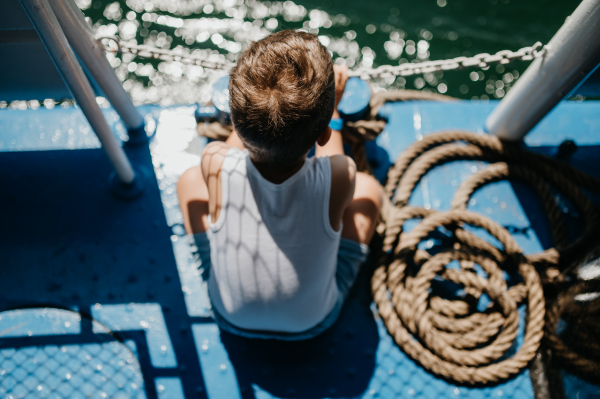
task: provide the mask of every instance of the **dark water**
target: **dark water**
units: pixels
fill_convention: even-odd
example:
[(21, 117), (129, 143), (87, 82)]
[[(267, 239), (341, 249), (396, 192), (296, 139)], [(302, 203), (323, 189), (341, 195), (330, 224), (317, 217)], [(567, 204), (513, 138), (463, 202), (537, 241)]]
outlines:
[[(233, 59), (251, 42), (280, 29), (304, 29), (317, 34), (332, 52), (335, 60), (351, 67), (388, 64), (396, 65), (400, 62), (433, 60), (495, 52), (506, 49), (515, 50), (538, 42), (547, 43), (577, 6), (578, 1), (542, 0), (385, 0), (370, 1), (326, 0), (321, 2), (310, 0), (279, 2), (244, 0), (123, 0), (116, 2), (101, 0), (77, 0), (99, 34), (118, 34), (124, 39), (171, 49), (179, 46), (198, 50), (199, 54)], [(110, 60), (135, 102), (190, 103), (208, 100), (210, 93), (210, 84), (224, 73), (178, 63), (135, 59), (126, 56)], [(492, 66), (489, 70), (471, 69), (373, 82), (375, 91), (392, 87), (429, 90), (465, 99), (486, 99), (502, 98), (529, 63), (516, 61), (505, 66)]]

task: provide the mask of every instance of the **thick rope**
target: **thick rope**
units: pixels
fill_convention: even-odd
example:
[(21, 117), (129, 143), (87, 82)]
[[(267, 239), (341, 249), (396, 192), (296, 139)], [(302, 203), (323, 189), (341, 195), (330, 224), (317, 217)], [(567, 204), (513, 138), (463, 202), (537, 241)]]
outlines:
[[(526, 182), (537, 192), (550, 222), (556, 247), (528, 256), (529, 261), (534, 265), (544, 264), (551, 267), (557, 267), (560, 260), (566, 263), (580, 255), (594, 237), (599, 221), (599, 215), (587, 196), (577, 185), (580, 185), (593, 192), (600, 192), (600, 180), (583, 173), (568, 165), (548, 157), (523, 150), (515, 144), (504, 142), (495, 136), (456, 131), (428, 135), (402, 153), (389, 172), (385, 191), (389, 198), (393, 196), (393, 202), (397, 207), (407, 204), (414, 189), (422, 177), (432, 168), (437, 165), (457, 160), (503, 161), (477, 173), (459, 187), (452, 204), (454, 208), (465, 208), (474, 191), (491, 182), (510, 178)], [(585, 230), (577, 240), (570, 244), (566, 244), (567, 234), (563, 220), (563, 215), (556, 203), (554, 194), (550, 189), (550, 185), (566, 196), (570, 200), (586, 215)], [(559, 278), (555, 270), (550, 270), (551, 278)]]
[[(373, 277), (372, 286), (375, 300), (385, 324), (399, 346), (410, 356), (432, 372), (460, 383), (487, 383), (507, 378), (521, 370), (536, 353), (543, 333), (544, 301), (542, 287), (534, 268), (521, 253), (519, 248), (508, 232), (486, 217), (459, 209), (443, 213), (431, 212), (408, 234), (402, 232), (393, 249), (391, 264), (385, 256)], [(418, 272), (413, 270), (419, 243), (430, 233), (441, 226), (451, 228), (459, 223), (477, 226), (485, 229), (502, 243), (505, 253), (501, 256), (488, 252), (481, 248), (471, 249), (459, 239), (455, 240), (459, 245), (430, 257), (421, 255), (417, 264)], [(461, 284), (468, 293), (465, 298), (450, 300), (430, 296), (431, 281), (438, 278)], [(519, 318), (516, 305), (526, 299), (529, 315), (524, 342), (516, 354), (506, 359), (499, 361), (513, 345), (518, 329)], [(525, 284), (508, 288), (502, 274), (501, 263), (510, 263), (518, 268)], [(483, 312), (474, 312), (476, 302), (484, 292), (494, 304)], [(483, 279), (474, 272), (472, 264), (479, 264), (490, 278)], [(459, 261), (461, 268), (457, 270), (445, 267), (453, 260)], [(475, 242), (484, 241), (468, 234)], [(391, 237), (386, 233), (388, 244)]]
[[(579, 185), (596, 192), (600, 190), (600, 181), (547, 157), (526, 152), (514, 144), (503, 142), (496, 137), (466, 132), (446, 132), (427, 136), (402, 153), (389, 173), (385, 189), (388, 199), (384, 204), (382, 212), (383, 223), (377, 231), (384, 232), (383, 255), (372, 279), (372, 289), (379, 312), (388, 330), (398, 345), (410, 356), (428, 370), (445, 378), (464, 384), (491, 383), (506, 379), (522, 370), (537, 353), (544, 331), (545, 303), (540, 277), (535, 267), (539, 268), (545, 282), (564, 281), (569, 271), (559, 269), (566, 260), (578, 255), (595, 235), (598, 222), (597, 212)], [(508, 230), (484, 216), (465, 209), (474, 192), (486, 184), (504, 179), (515, 179), (525, 182), (537, 193), (550, 222), (555, 247), (534, 255), (524, 256)], [(451, 211), (441, 212), (407, 205), (417, 184), (428, 171), (438, 165), (457, 160), (480, 160), (494, 163), (465, 180), (454, 195)], [(569, 244), (562, 213), (557, 205), (554, 190), (558, 190), (573, 202), (586, 216), (586, 228), (579, 238)], [(420, 248), (421, 243), (440, 228), (454, 244), (432, 255)], [(433, 280), (443, 280), (463, 286), (464, 295), (454, 299), (443, 298), (431, 289)], [(517, 308), (521, 304), (528, 306), (523, 345), (513, 354), (519, 322)], [(465, 230), (466, 225), (482, 228), (500, 242), (501, 249)], [(517, 270), (523, 281), (509, 287), (503, 276), (503, 270)], [(493, 303), (481, 313), (475, 306), (484, 292)], [(411, 232), (404, 232), (404, 222), (409, 219), (423, 219)], [(478, 265), (484, 271), (478, 274), (474, 265)]]
[[(561, 367), (590, 381), (597, 384), (600, 379), (600, 296), (586, 303), (576, 301), (577, 295), (588, 293), (598, 293), (600, 289), (600, 280), (580, 282), (559, 294), (557, 298), (549, 308), (546, 317), (545, 340), (552, 351), (552, 359), (555, 366)], [(569, 327), (573, 349), (566, 345), (557, 334), (558, 323), (561, 317), (569, 321)]]
[(211, 139), (216, 140), (223, 141), (227, 140), (233, 129), (233, 125), (224, 125), (218, 122), (199, 122), (197, 125), (197, 131), (199, 135)]

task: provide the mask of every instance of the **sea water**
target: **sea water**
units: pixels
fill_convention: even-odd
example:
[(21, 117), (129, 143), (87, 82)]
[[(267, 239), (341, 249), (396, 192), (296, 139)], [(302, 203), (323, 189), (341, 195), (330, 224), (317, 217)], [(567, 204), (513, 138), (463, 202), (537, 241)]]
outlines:
[[(121, 39), (164, 49), (189, 50), (198, 55), (232, 61), (252, 42), (282, 29), (302, 29), (315, 34), (330, 51), (335, 62), (353, 68), (435, 60), (495, 52), (506, 49), (515, 51), (538, 41), (546, 44), (577, 6), (578, 1), (546, 0), (313, 0), (277, 1), (238, 0), (76, 0), (98, 35), (118, 35)], [(158, 103), (164, 105), (208, 102), (212, 83), (227, 72), (177, 62), (137, 58), (129, 54), (118, 55), (108, 54), (109, 60), (135, 103)], [(484, 70), (476, 68), (403, 77), (389, 77), (372, 81), (373, 90), (410, 89), (429, 91), (464, 99), (483, 101), (502, 98), (527, 67), (529, 62), (515, 61), (507, 65), (494, 65)]]

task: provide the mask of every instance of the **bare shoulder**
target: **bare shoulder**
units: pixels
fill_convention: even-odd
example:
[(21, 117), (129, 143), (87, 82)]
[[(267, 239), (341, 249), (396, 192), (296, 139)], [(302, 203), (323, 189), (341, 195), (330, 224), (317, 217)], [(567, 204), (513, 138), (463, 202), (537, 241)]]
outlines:
[(331, 166), (331, 186), (329, 206), (329, 214), (331, 226), (334, 230), (338, 230), (344, 212), (346, 208), (351, 202), (354, 194), (356, 177), (356, 165), (352, 159), (344, 155), (334, 155), (329, 157)]
[(356, 175), (356, 166), (353, 160), (347, 156), (338, 154), (329, 156), (331, 168), (331, 186), (329, 202), (329, 219), (331, 227), (336, 231), (338, 230), (346, 207), (351, 203), (354, 194)]
[(214, 141), (206, 145), (201, 155), (201, 164), (202, 172), (204, 176), (205, 180), (207, 180), (211, 174), (215, 174), (220, 170), (224, 159), (231, 146), (223, 142), (218, 141)]
[(332, 191), (341, 193), (345, 193), (351, 197), (354, 191), (354, 187), (356, 175), (356, 166), (354, 161), (350, 157), (343, 155), (334, 155), (330, 157), (332, 184)]

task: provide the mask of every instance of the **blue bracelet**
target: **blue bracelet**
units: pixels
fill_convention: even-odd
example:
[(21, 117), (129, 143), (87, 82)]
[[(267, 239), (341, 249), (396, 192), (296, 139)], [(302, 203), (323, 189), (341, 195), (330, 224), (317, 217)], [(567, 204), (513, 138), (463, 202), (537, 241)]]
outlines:
[(329, 127), (333, 130), (337, 131), (341, 131), (343, 127), (343, 119), (339, 118), (334, 118), (330, 120)]

